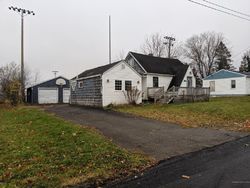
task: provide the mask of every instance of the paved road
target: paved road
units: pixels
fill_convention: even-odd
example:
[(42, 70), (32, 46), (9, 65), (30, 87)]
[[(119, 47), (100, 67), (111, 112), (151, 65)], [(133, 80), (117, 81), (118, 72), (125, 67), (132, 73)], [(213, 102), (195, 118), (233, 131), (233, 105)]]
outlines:
[[(133, 188), (137, 187), (140, 188), (202, 188), (250, 188), (250, 136), (235, 141), (232, 141), (218, 146), (200, 151), (187, 154), (169, 159), (162, 162), (160, 164), (144, 173), (144, 175), (129, 179), (119, 183), (106, 185), (106, 187)], [(186, 179), (181, 176), (185, 175), (190, 178)]]
[(80, 124), (94, 127), (101, 131), (104, 135), (112, 139), (117, 144), (128, 149), (141, 151), (159, 160), (199, 150), (203, 148), (212, 146), (241, 137), (246, 134), (234, 132), (214, 130), (213, 129), (195, 128), (183, 128), (180, 126), (174, 124), (161, 122), (142, 118), (138, 118), (113, 112), (96, 109), (63, 105), (55, 105), (53, 106), (48, 106), (44, 107), (46, 111), (51, 112), (63, 118)]

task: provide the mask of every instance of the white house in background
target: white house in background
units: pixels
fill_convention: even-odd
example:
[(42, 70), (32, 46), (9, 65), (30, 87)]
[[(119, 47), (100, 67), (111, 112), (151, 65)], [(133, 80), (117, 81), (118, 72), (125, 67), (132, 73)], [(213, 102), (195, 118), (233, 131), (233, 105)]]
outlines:
[(71, 80), (71, 96), (70, 103), (72, 104), (104, 107), (110, 104), (126, 104), (127, 102), (124, 92), (132, 88), (136, 88), (142, 93), (136, 102), (140, 103), (144, 100), (154, 99), (156, 92), (162, 91), (162, 95), (170, 88), (174, 86), (177, 87), (195, 87), (195, 78), (191, 69), (188, 65), (185, 65), (176, 59), (172, 59), (155, 57), (149, 55), (145, 55), (132, 52), (129, 52), (125, 60), (106, 65), (85, 71)]
[(216, 96), (245, 95), (250, 95), (250, 72), (243, 72), (243, 73), (226, 70), (221, 70), (203, 79), (203, 87), (210, 87), (210, 92), (211, 96)]

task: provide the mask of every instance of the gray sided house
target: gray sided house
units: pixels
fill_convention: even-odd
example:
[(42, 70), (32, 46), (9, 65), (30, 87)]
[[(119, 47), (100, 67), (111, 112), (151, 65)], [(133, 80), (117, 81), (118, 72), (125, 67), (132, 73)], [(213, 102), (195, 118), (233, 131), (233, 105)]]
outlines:
[(61, 76), (60, 76), (53, 79), (34, 85), (28, 88), (27, 89), (27, 103), (34, 104), (50, 104), (65, 103), (69, 103), (70, 91), (69, 80)]
[[(141, 93), (141, 76), (130, 66), (124, 61), (121, 61), (109, 64), (85, 71), (76, 77), (71, 80), (71, 98), (70, 103), (72, 104), (90, 106), (103, 107), (107, 106), (111, 104), (115, 105), (120, 104), (124, 104), (128, 103), (128, 98), (126, 98), (126, 93), (134, 89)], [(142, 99), (141, 95), (134, 101), (137, 103), (141, 103)]]

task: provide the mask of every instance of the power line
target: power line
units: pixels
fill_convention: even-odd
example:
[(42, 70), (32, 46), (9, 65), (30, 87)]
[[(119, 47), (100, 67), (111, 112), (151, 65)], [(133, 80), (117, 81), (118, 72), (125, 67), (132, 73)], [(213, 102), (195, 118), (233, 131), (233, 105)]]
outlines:
[(233, 58), (234, 58), (240, 55), (244, 52), (246, 52), (249, 48), (250, 50), (250, 46), (245, 49), (241, 51), (232, 57)]
[(209, 4), (211, 4), (218, 7), (228, 10), (235, 13), (240, 14), (245, 16), (250, 17), (250, 15), (248, 14), (243, 13), (239, 11), (234, 10), (223, 6), (209, 1), (207, 0), (201, 0)]
[(188, 0), (188, 1), (199, 5), (207, 8), (212, 9), (219, 12), (233, 16), (247, 21), (250, 21), (250, 19), (237, 15), (229, 12), (218, 9), (204, 4), (191, 0)]

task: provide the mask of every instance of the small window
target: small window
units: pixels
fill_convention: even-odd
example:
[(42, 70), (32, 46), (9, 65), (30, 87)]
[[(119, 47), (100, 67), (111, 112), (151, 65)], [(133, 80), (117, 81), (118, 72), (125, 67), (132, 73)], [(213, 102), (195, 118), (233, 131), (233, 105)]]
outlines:
[(122, 81), (120, 80), (115, 80), (115, 90), (122, 90)]
[(215, 92), (215, 81), (210, 81), (209, 83), (210, 87), (210, 91), (213, 92)]
[(236, 88), (236, 80), (231, 80), (231, 87), (232, 89)]
[(125, 90), (128, 91), (132, 90), (132, 81), (125, 81)]
[(157, 77), (153, 77), (153, 87), (159, 87), (159, 78)]
[(83, 81), (79, 81), (78, 84), (78, 88), (83, 88)]

